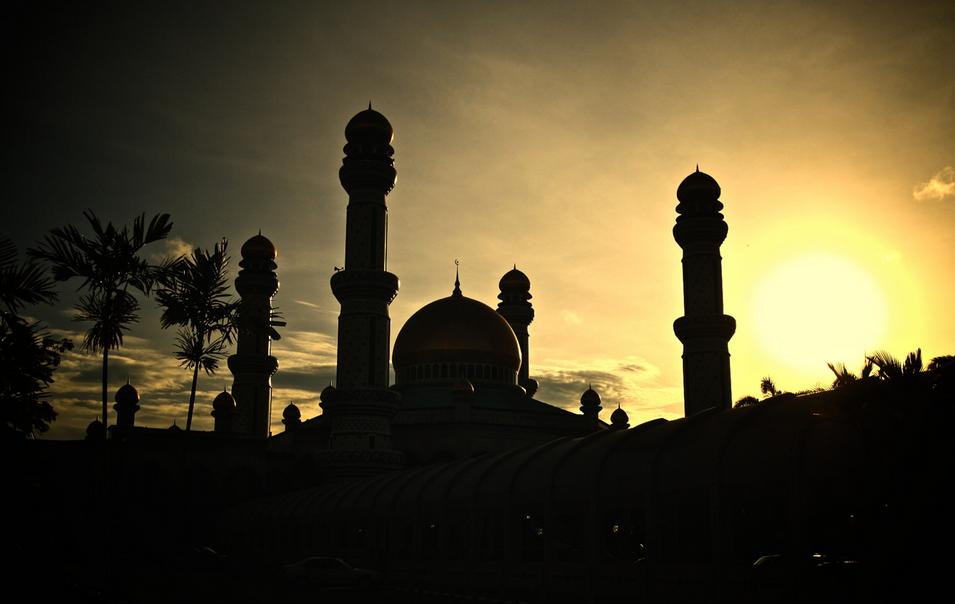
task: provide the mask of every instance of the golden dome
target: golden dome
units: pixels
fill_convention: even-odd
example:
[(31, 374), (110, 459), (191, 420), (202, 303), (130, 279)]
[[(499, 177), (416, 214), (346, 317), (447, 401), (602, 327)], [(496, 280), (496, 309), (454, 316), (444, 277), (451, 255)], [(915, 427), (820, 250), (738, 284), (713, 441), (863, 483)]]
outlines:
[(521, 354), (517, 339), (512, 329), (505, 319), (490, 307), (479, 301), (465, 297), (457, 289), (452, 296), (437, 300), (425, 306), (412, 315), (401, 329), (395, 341), (393, 356), (393, 361), (396, 371), (404, 367), (425, 363), (459, 362), (468, 363), (484, 363), (502, 366), (515, 372), (520, 368)]

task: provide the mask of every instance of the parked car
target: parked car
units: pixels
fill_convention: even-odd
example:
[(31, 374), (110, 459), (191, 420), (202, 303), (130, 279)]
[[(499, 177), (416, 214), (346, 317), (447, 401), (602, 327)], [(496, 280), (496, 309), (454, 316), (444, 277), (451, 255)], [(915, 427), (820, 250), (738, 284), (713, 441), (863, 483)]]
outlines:
[(334, 557), (312, 556), (284, 566), (283, 571), (286, 578), (294, 582), (303, 583), (318, 587), (347, 587), (362, 588), (380, 585), (383, 576), (376, 571), (353, 567), (342, 559)]

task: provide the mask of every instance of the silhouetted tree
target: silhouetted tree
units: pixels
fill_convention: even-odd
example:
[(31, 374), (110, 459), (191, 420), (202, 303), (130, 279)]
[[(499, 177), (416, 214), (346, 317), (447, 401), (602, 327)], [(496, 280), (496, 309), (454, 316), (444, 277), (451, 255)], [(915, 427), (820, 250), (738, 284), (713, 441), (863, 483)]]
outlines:
[(754, 406), (759, 402), (757, 398), (753, 396), (748, 395), (741, 398), (734, 403), (733, 408), (743, 407)]
[(915, 352), (910, 352), (906, 357), (904, 361), (900, 361), (886, 351), (879, 351), (866, 358), (878, 369), (877, 377), (886, 380), (896, 379), (913, 376), (922, 371), (922, 364), (921, 351), (919, 347)]
[(774, 397), (781, 393), (776, 387), (771, 377), (767, 376), (761, 379), (760, 385), (760, 389), (763, 394), (769, 397)]
[(55, 281), (66, 281), (75, 277), (81, 279), (79, 289), (86, 289), (87, 293), (79, 299), (74, 320), (94, 323), (84, 337), (83, 349), (94, 353), (102, 351), (102, 420), (105, 427), (108, 420), (108, 365), (109, 351), (120, 347), (123, 342), (123, 332), (138, 320), (139, 303), (129, 289), (136, 290), (148, 296), (154, 283), (174, 262), (165, 258), (159, 265), (152, 265), (138, 254), (144, 246), (167, 237), (172, 225), (169, 214), (156, 214), (146, 225), (144, 213), (135, 219), (131, 230), (124, 226), (118, 229), (110, 221), (104, 226), (90, 209), (83, 213), (94, 233), (91, 238), (84, 235), (73, 225), (52, 229), (37, 248), (29, 250), (30, 256), (50, 263)]
[(926, 369), (929, 371), (934, 371), (950, 365), (955, 364), (955, 355), (943, 355), (931, 359)]
[[(844, 363), (826, 363), (835, 376), (835, 380), (833, 381), (832, 388), (838, 388), (854, 382), (861, 379), (848, 369)], [(873, 369), (873, 362), (867, 357), (860, 374), (862, 380), (869, 377)]]
[(52, 282), (44, 273), (42, 267), (30, 263), (18, 264), (16, 247), (6, 236), (0, 236), (0, 431), (3, 437), (16, 436), (34, 436), (47, 430), (57, 415), (50, 403), (45, 400), (47, 387), (53, 382), (53, 372), (60, 362), (61, 353), (72, 348), (71, 340), (54, 338), (44, 333), (37, 322), (29, 322), (18, 314), (25, 305), (55, 302), (56, 295), (52, 288)]
[(185, 431), (190, 431), (196, 395), (199, 367), (211, 376), (218, 369), (219, 361), (225, 358), (227, 346), (232, 342), (236, 304), (229, 296), (226, 275), (230, 256), (226, 255), (227, 242), (224, 238), (211, 252), (197, 248), (170, 270), (162, 280), (161, 287), (155, 294), (163, 311), (161, 322), (163, 329), (178, 325), (176, 357), (184, 368), (193, 370), (191, 390)]

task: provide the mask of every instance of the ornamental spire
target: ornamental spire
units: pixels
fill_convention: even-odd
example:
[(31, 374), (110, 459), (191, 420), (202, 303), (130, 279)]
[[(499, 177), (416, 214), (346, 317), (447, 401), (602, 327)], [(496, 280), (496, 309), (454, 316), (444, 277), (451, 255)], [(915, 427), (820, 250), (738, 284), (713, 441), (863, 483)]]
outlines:
[(460, 288), (459, 271), (459, 260), (456, 258), (454, 262), (456, 267), (456, 274), (453, 292), (452, 293), (453, 296), (462, 296), (462, 292)]

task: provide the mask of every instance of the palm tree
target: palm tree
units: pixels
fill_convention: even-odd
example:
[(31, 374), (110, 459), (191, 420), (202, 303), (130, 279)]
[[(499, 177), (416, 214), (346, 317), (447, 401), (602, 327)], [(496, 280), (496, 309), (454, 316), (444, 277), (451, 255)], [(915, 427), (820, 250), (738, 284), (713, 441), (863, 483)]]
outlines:
[(861, 378), (857, 376), (846, 367), (844, 363), (826, 363), (835, 376), (832, 388), (836, 388), (841, 387), (859, 380), (868, 378), (873, 370), (873, 361), (867, 357), (860, 373)]
[(210, 251), (197, 248), (169, 271), (156, 295), (163, 312), (161, 319), (162, 329), (178, 325), (176, 357), (184, 368), (193, 370), (192, 384), (185, 431), (190, 431), (196, 395), (199, 367), (211, 376), (218, 369), (219, 363), (226, 355), (226, 348), (231, 343), (234, 329), (236, 304), (227, 293), (227, 272), (229, 257), (226, 253), (227, 241), (223, 239)]
[(927, 367), (927, 371), (935, 371), (944, 367), (947, 367), (955, 363), (955, 356), (951, 355), (944, 355), (932, 358)]
[(107, 425), (108, 401), (108, 367), (109, 351), (120, 347), (123, 342), (123, 333), (138, 320), (139, 303), (130, 290), (136, 290), (147, 296), (157, 278), (167, 271), (173, 260), (164, 259), (157, 265), (151, 264), (138, 254), (144, 246), (167, 237), (172, 225), (169, 214), (156, 214), (146, 225), (144, 213), (135, 218), (131, 230), (125, 226), (118, 228), (108, 221), (105, 226), (90, 209), (83, 213), (93, 232), (92, 238), (83, 234), (73, 225), (52, 229), (37, 247), (29, 250), (30, 256), (51, 264), (54, 281), (67, 281), (75, 277), (81, 279), (79, 288), (87, 291), (75, 307), (78, 311), (73, 320), (93, 322), (84, 338), (83, 349), (93, 353), (102, 352), (102, 400), (103, 426)]
[(913, 376), (922, 371), (922, 366), (921, 349), (919, 348), (914, 352), (910, 352), (906, 357), (904, 361), (900, 361), (886, 351), (877, 351), (866, 359), (878, 368), (877, 376), (881, 379), (888, 380), (896, 379)]
[(52, 373), (59, 364), (61, 353), (73, 348), (69, 339), (56, 339), (44, 333), (38, 323), (30, 322), (18, 314), (24, 306), (42, 303), (52, 304), (57, 298), (51, 281), (40, 266), (31, 263), (19, 264), (15, 243), (5, 236), (0, 236), (0, 433), (5, 437), (13, 435), (17, 437), (33, 436), (46, 431), (57, 415), (51, 404), (41, 399), (46, 397), (46, 389), (53, 380)]
[(771, 377), (768, 376), (763, 378), (760, 383), (760, 389), (762, 394), (766, 395), (770, 397), (774, 397), (781, 393), (776, 387)]

